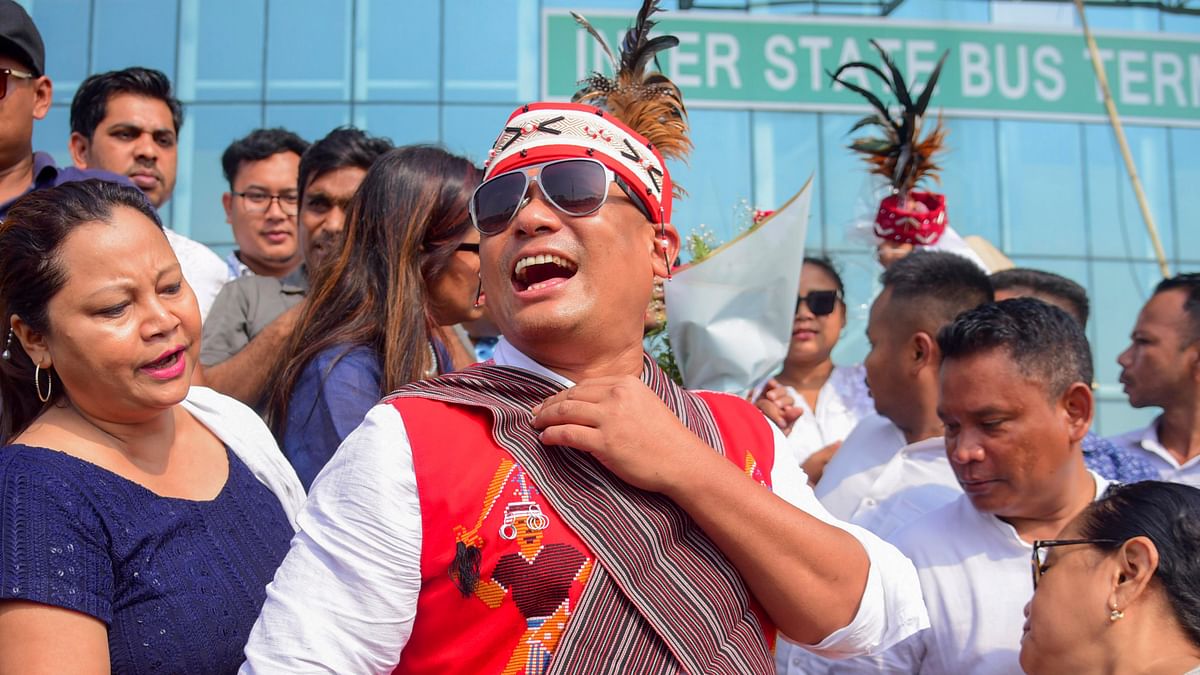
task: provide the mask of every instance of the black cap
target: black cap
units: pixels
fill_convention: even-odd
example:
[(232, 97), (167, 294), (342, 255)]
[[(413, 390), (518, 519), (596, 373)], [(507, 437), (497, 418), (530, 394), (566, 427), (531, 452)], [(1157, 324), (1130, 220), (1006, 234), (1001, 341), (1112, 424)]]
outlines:
[(0, 0), (0, 51), (20, 60), (33, 70), (36, 77), (45, 73), (45, 53), (44, 44), (37, 28), (28, 13), (13, 0)]

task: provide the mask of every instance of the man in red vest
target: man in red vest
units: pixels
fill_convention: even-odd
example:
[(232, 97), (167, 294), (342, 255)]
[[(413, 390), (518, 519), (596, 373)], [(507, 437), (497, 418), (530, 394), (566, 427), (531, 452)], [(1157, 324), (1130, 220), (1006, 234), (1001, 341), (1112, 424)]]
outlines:
[(732, 396), (685, 392), (674, 385), (642, 352), (642, 317), (656, 278), (666, 277), (680, 239), (669, 222), (671, 191), (665, 164), (649, 141), (601, 109), (579, 104), (532, 104), (516, 110), (496, 143), (483, 184), (473, 197), (470, 210), (481, 233), (482, 282), (492, 316), (504, 334), (493, 363), (410, 386), (376, 406), (316, 480), (292, 550), (269, 589), (267, 604), (247, 647), (247, 672), (301, 672), (315, 664), (331, 672), (525, 673), (606, 671), (625, 663), (627, 672), (771, 672), (774, 629), (826, 656), (842, 656), (882, 649), (923, 626), (926, 619), (911, 565), (892, 548), (862, 530), (837, 522), (817, 503), (795, 463), (774, 461), (786, 441), (753, 407)]
[[(268, 598), (247, 646), (244, 672), (467, 673), (773, 673), (776, 630), (827, 657), (880, 651), (928, 624), (914, 568), (899, 552), (864, 530), (838, 522), (819, 505), (794, 461), (776, 461), (777, 447), (788, 458), (786, 440), (753, 406), (732, 395), (687, 392), (673, 383), (642, 350), (643, 317), (656, 279), (667, 279), (681, 239), (670, 223), (673, 186), (662, 155), (676, 156), (688, 143), (679, 91), (657, 72), (594, 81), (588, 99), (604, 105), (537, 103), (521, 107), (506, 122), (489, 155), (483, 182), (469, 201), (470, 216), (479, 230), (482, 286), (491, 317), (504, 335), (490, 363), (408, 386), (376, 405), (317, 478), (299, 522), (301, 529), (268, 591)], [(649, 37), (654, 2), (646, 2), (623, 59), (642, 68), (665, 42)]]

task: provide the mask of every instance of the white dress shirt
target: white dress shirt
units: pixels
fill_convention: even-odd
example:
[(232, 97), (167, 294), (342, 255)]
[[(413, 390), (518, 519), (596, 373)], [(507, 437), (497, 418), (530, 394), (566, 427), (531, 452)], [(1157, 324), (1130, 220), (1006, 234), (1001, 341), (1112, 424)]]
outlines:
[[(995, 516), (976, 510), (965, 494), (952, 502), (924, 516), (897, 532), (892, 540), (916, 564), (932, 626), (882, 654), (830, 664), (827, 673), (897, 673), (929, 675), (1021, 675), (1019, 656), (1025, 605), (1032, 596), (1031, 564), (1032, 544), (1020, 538), (1012, 526)], [(1095, 473), (1089, 472), (1095, 482), (1096, 496), (1102, 496), (1110, 483)]]
[[(295, 673), (306, 672), (379, 673), (392, 672), (411, 633), (421, 584), (421, 517), (412, 457), (403, 419), (394, 407), (380, 404), (371, 410), (361, 426), (346, 439), (313, 484), (310, 496), (299, 516), (300, 530), (268, 590), (264, 608), (251, 633), (241, 673)], [(833, 657), (874, 652), (895, 644), (929, 625), (913, 565), (892, 546), (863, 529), (835, 521), (816, 500), (797, 464), (775, 461), (771, 475), (776, 494), (806, 512), (851, 532), (862, 544), (872, 564), (856, 618), (810, 649)], [(496, 364), (524, 368), (570, 387), (573, 383), (539, 365), (501, 339), (493, 356)], [(787, 441), (773, 428), (777, 454)]]
[[(815, 411), (810, 407), (806, 399), (790, 386), (785, 387), (786, 391), (803, 411), (802, 415), (796, 420), (787, 436), (788, 443), (798, 465), (802, 465), (812, 454), (835, 442), (844, 440), (862, 418), (874, 413), (874, 404), (865, 381), (865, 368), (861, 365), (835, 366), (829, 377), (818, 393)], [(756, 388), (755, 398), (762, 389), (765, 383)]]
[(164, 232), (180, 264), (185, 279), (195, 295), (199, 305), (202, 323), (206, 318), (217, 295), (228, 279), (228, 272), (224, 263), (219, 256), (206, 246), (168, 228), (164, 228)]
[(845, 447), (836, 454), (815, 490), (818, 499), (835, 517), (861, 526), (884, 538), (915, 519), (952, 501), (963, 493), (946, 455), (943, 437), (927, 439), (893, 450), (895, 438), (891, 431), (899, 432), (889, 420), (879, 418), (863, 425), (863, 435), (856, 437), (853, 447)]
[(1144, 456), (1160, 474), (1161, 480), (1200, 487), (1200, 456), (1194, 457), (1181, 464), (1160, 442), (1157, 429), (1161, 417), (1156, 417), (1147, 427), (1133, 430), (1123, 434), (1111, 437), (1107, 439), (1119, 448), (1130, 449)]

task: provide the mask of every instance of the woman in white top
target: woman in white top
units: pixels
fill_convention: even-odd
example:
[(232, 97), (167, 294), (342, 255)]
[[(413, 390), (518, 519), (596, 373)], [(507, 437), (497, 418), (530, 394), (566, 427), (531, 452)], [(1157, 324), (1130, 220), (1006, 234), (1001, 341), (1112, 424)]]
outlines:
[(860, 419), (875, 410), (865, 381), (865, 372), (861, 364), (849, 366), (834, 366), (831, 355), (846, 324), (843, 281), (831, 262), (826, 258), (805, 257), (791, 342), (782, 370), (762, 386), (755, 404), (786, 433), (796, 460), (807, 474), (811, 483), (818, 481), (826, 463)]

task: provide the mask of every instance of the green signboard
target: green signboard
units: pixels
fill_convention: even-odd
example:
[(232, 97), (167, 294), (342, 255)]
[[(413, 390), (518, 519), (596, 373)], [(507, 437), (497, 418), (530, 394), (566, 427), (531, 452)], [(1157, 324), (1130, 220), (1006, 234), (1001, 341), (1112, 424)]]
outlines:
[[(945, 49), (950, 51), (932, 107), (952, 116), (999, 117), (1099, 121), (1106, 117), (1081, 31), (1013, 29), (974, 24), (920, 23), (886, 20), (830, 20), (822, 18), (688, 12), (664, 15), (657, 30), (678, 36), (681, 45), (660, 56), (661, 69), (683, 89), (688, 106), (788, 110), (857, 111), (866, 108), (862, 98), (831, 81), (825, 72), (851, 60), (879, 61), (867, 40), (874, 39), (892, 54), (912, 87), (919, 89)], [(1096, 36), (1111, 88), (1123, 120), (1132, 123), (1200, 127), (1200, 37), (1159, 34), (1099, 32)], [(549, 9), (543, 12), (542, 92), (549, 99), (569, 99), (582, 79), (593, 71), (610, 72), (605, 54), (566, 11)], [(634, 16), (601, 11), (581, 11), (615, 48)], [(845, 73), (848, 80), (882, 95), (881, 83), (857, 69)]]

